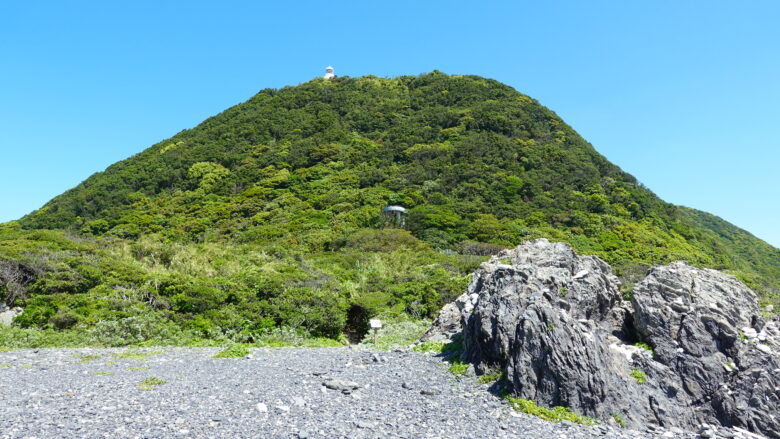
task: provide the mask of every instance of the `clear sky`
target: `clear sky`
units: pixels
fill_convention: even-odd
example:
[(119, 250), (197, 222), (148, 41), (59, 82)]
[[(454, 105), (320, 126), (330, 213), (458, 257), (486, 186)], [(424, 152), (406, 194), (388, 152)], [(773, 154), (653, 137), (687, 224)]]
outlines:
[(712, 212), (780, 248), (780, 24), (780, 1), (741, 2), (712, 0), (516, 1), (275, 1), (7, 1), (0, 2), (0, 221), (16, 219), (98, 171), (254, 95), (259, 89), (297, 84), (322, 74), (325, 66), (332, 63), (337, 74), (391, 76), (439, 70), (454, 74), (476, 74), (500, 80), (535, 98), (559, 114), (601, 152), (667, 201)]

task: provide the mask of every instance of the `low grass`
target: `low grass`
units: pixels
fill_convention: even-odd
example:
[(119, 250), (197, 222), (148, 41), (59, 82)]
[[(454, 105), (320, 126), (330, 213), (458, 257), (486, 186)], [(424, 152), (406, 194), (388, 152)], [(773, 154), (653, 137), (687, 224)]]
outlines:
[(77, 356), (78, 363), (90, 363), (98, 360), (102, 358), (100, 355), (80, 355), (82, 356)]
[(147, 366), (144, 366), (140, 367), (128, 367), (127, 370), (130, 371), (140, 371), (147, 370), (151, 369)]
[(346, 342), (323, 337), (312, 337), (310, 338), (306, 338), (293, 342), (281, 340), (262, 340), (256, 345), (263, 347), (277, 348), (292, 347), (320, 348), (333, 347), (341, 347), (346, 345)]
[(498, 381), (504, 378), (504, 376), (503, 372), (497, 371), (495, 372), (487, 373), (483, 375), (481, 375), (478, 379), (479, 382), (484, 384), (491, 383)]
[(99, 372), (94, 372), (91, 374), (98, 376), (103, 376), (112, 375), (116, 372), (110, 371), (97, 371)]
[(247, 346), (247, 345), (236, 343), (228, 346), (218, 353), (212, 357), (221, 359), (228, 358), (243, 358), (250, 354), (251, 352)]
[(344, 346), (348, 344), (345, 340), (337, 340), (329, 338), (323, 337), (309, 337), (311, 338), (306, 338), (298, 345), (301, 347), (315, 348), (336, 347), (340, 347)]
[(151, 390), (156, 387), (162, 385), (166, 384), (166, 381), (160, 379), (155, 377), (150, 377), (138, 382), (138, 386), (140, 390)]
[(457, 360), (452, 362), (449, 368), (449, 371), (455, 375), (464, 375), (467, 371), (469, 367), (469, 364)]
[(625, 282), (620, 285), (620, 291), (622, 296), (624, 300), (629, 301), (631, 301), (633, 297), (633, 292), (634, 284), (631, 282)]
[(460, 334), (453, 337), (451, 341), (449, 342), (443, 347), (442, 354), (445, 354), (449, 359), (460, 358), (464, 351), (463, 336)]
[(134, 359), (138, 360), (141, 359), (145, 359), (151, 356), (161, 354), (165, 352), (163, 350), (147, 351), (140, 351), (137, 350), (133, 351), (129, 351), (117, 353), (112, 353), (111, 355), (119, 359)]
[[(368, 332), (361, 342), (362, 345), (369, 346), (376, 349), (389, 350), (411, 345), (421, 337), (430, 326), (431, 320), (417, 320), (405, 319), (397, 316), (383, 315), (380, 317), (383, 322), (383, 327), (378, 330), (378, 342), (375, 346), (373, 342), (373, 331)], [(424, 352), (422, 351), (416, 350), (416, 352)], [(417, 345), (416, 348), (422, 345)]]
[(640, 384), (644, 384), (647, 380), (647, 378), (644, 372), (638, 369), (634, 369), (628, 374), (636, 380), (636, 382)]
[(575, 413), (568, 408), (559, 406), (550, 408), (538, 406), (535, 401), (515, 397), (508, 395), (504, 397), (512, 408), (518, 411), (532, 415), (548, 421), (555, 422), (568, 421), (584, 425), (591, 426), (598, 423), (595, 419)]
[(144, 340), (138, 340), (117, 335), (107, 336), (92, 328), (78, 328), (66, 330), (41, 329), (37, 328), (24, 328), (0, 325), (0, 352), (19, 349), (56, 348), (92, 348), (125, 347), (176, 346), (219, 346), (227, 341), (226, 337), (211, 339), (205, 339), (189, 331), (172, 332), (168, 335)]
[(638, 342), (633, 345), (635, 346), (652, 353), (654, 352), (653, 348), (648, 344), (644, 342)]
[(343, 337), (339, 340), (323, 337), (314, 337), (304, 331), (298, 330), (291, 328), (275, 328), (264, 330), (253, 339), (258, 347), (269, 347), (273, 348), (292, 347), (308, 347), (312, 348), (331, 347), (340, 347), (348, 344), (347, 340)]
[(11, 366), (13, 365), (8, 364), (0, 364), (0, 369), (7, 368), (13, 367)]
[(626, 428), (627, 424), (625, 420), (618, 414), (612, 414), (612, 417), (616, 424), (621, 428)]
[(470, 364), (460, 361), (464, 350), (462, 335), (457, 335), (448, 343), (436, 341), (427, 341), (419, 344), (413, 347), (411, 351), (425, 353), (434, 353), (443, 356), (445, 361), (450, 362), (449, 371), (456, 375), (464, 375), (467, 371)]
[[(7, 352), (20, 349), (55, 348), (94, 348), (125, 347), (133, 349), (166, 346), (195, 347), (221, 347), (227, 342), (246, 343), (255, 342), (257, 346), (270, 347), (340, 347), (348, 344), (345, 337), (335, 339), (324, 337), (315, 337), (304, 331), (287, 328), (276, 328), (248, 337), (235, 337), (222, 334), (211, 335), (205, 338), (190, 331), (173, 332), (164, 337), (151, 338), (141, 341), (118, 336), (110, 337), (99, 336), (96, 331), (84, 328), (65, 330), (11, 327), (0, 325), (0, 352)], [(393, 341), (393, 337), (380, 341), (380, 346), (387, 341), (385, 348), (389, 349), (410, 344), (422, 335), (430, 321), (420, 321), (425, 323), (411, 324), (416, 328), (413, 332), (415, 338)], [(117, 355), (118, 358), (139, 359), (153, 354), (131, 352)]]
[(443, 351), (446, 344), (445, 342), (435, 341), (426, 341), (414, 346), (411, 350), (414, 352), (427, 353), (432, 353), (441, 354)]

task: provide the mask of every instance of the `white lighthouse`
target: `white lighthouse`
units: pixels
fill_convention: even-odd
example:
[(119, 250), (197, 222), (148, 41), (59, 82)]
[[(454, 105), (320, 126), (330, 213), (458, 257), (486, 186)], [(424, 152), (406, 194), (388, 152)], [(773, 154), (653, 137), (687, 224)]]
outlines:
[(324, 78), (326, 79), (330, 79), (335, 77), (334, 70), (335, 69), (331, 66), (328, 66), (327, 68), (326, 66)]

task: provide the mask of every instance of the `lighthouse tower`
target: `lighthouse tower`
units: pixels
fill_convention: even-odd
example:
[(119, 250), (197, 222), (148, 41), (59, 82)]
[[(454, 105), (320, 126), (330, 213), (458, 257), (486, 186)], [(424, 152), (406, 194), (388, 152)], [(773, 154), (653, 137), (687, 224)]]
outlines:
[(330, 79), (335, 77), (334, 70), (335, 69), (331, 66), (328, 66), (327, 68), (326, 66), (324, 78), (326, 79)]

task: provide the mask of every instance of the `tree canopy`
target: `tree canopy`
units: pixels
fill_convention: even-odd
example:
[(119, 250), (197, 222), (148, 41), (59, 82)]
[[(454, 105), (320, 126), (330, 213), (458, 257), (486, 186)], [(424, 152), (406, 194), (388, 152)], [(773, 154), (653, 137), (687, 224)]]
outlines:
[[(252, 98), (96, 174), (0, 232), (0, 261), (30, 275), (24, 285), (0, 275), (0, 291), (7, 299), (27, 306), (20, 324), (47, 327), (92, 325), (101, 319), (118, 319), (111, 302), (118, 294), (138, 309), (149, 308), (185, 326), (222, 332), (294, 324), (318, 334), (335, 335), (349, 325), (350, 306), (370, 307), (373, 312), (390, 309), (420, 317), (432, 315), (463, 286), (463, 278), (483, 255), (539, 236), (570, 243), (581, 253), (596, 254), (611, 263), (628, 285), (649, 265), (680, 260), (732, 272), (762, 294), (765, 301), (776, 301), (780, 278), (780, 251), (746, 232), (710, 214), (666, 203), (602, 156), (559, 117), (533, 99), (497, 81), (475, 76), (447, 75), (437, 71), (417, 76), (317, 79), (295, 86), (262, 90)], [(407, 207), (406, 230), (385, 230), (380, 210), (389, 203)], [(188, 267), (182, 255), (189, 255), (204, 266)], [(246, 267), (226, 270), (232, 263)]]

